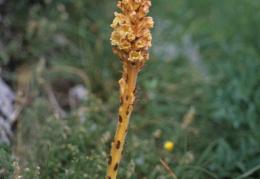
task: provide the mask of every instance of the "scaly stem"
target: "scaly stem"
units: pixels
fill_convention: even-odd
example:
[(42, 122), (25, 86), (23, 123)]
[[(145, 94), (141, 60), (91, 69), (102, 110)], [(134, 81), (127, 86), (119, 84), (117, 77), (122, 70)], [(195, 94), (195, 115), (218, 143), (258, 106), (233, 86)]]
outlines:
[(125, 141), (125, 138), (127, 133), (130, 116), (133, 108), (133, 104), (135, 99), (135, 87), (137, 76), (139, 70), (139, 66), (137, 65), (132, 65), (130, 62), (124, 61), (123, 72), (123, 76), (124, 77), (119, 80), (120, 90), (120, 104), (118, 122), (116, 133), (113, 141), (111, 145), (111, 151), (108, 162), (108, 168), (106, 176), (106, 179), (116, 179), (116, 177), (120, 161), (122, 156), (122, 152)]

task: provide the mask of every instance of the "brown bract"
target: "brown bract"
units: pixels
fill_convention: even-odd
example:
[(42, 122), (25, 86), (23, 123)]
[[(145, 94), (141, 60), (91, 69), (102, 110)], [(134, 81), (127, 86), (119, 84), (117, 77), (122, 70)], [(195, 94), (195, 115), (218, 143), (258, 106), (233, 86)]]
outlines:
[(149, 11), (149, 7), (151, 6), (151, 2), (148, 0), (124, 0), (118, 2), (117, 6), (123, 11), (123, 14), (115, 12), (115, 18), (111, 26), (114, 30), (111, 36), (111, 44), (114, 46), (113, 51), (116, 54), (124, 61), (136, 62), (140, 61), (145, 62), (149, 57), (147, 51), (151, 46), (151, 41), (152, 37), (149, 29), (152, 28), (154, 23), (152, 17), (144, 17)]

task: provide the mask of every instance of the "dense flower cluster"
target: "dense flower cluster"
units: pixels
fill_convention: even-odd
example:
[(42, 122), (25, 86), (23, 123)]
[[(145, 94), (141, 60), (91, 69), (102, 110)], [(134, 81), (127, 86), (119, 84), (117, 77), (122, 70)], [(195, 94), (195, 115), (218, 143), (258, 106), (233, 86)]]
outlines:
[(131, 62), (144, 61), (148, 60), (148, 53), (146, 52), (151, 46), (151, 41), (152, 37), (149, 29), (152, 28), (154, 23), (152, 17), (144, 17), (149, 11), (149, 7), (151, 6), (151, 2), (148, 0), (123, 0), (118, 2), (117, 6), (123, 11), (123, 14), (115, 12), (115, 19), (111, 25), (114, 29), (111, 36), (111, 43), (114, 47), (113, 50), (115, 54), (119, 55), (122, 60), (127, 60)]

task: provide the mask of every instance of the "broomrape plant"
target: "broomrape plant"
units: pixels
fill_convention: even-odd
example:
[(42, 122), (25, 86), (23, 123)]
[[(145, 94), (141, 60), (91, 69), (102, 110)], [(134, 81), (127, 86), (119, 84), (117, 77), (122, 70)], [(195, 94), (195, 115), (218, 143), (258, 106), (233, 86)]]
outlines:
[(111, 26), (114, 30), (111, 36), (111, 43), (114, 47), (113, 48), (113, 52), (118, 55), (123, 63), (123, 77), (119, 80), (120, 90), (120, 104), (118, 122), (116, 133), (113, 141), (111, 145), (111, 152), (109, 156), (108, 163), (108, 168), (106, 176), (106, 179), (115, 179), (116, 177), (120, 161), (121, 160), (123, 147), (128, 128), (129, 119), (135, 103), (135, 95), (137, 91), (136, 82), (138, 72), (140, 71), (149, 57), (149, 54), (147, 52), (148, 48), (151, 47), (151, 41), (152, 37), (149, 29), (153, 27), (154, 23), (152, 17), (144, 17), (149, 12), (149, 8), (151, 4), (150, 0), (123, 0), (118, 2), (117, 7), (121, 9), (124, 14), (115, 12), (115, 18)]

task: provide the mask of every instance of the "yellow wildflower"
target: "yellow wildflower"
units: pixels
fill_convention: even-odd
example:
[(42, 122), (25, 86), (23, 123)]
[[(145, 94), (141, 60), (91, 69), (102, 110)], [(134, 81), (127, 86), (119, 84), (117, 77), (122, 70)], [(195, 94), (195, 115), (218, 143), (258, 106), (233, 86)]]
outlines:
[(169, 151), (171, 151), (174, 147), (174, 143), (170, 141), (168, 141), (164, 144), (164, 148)]

